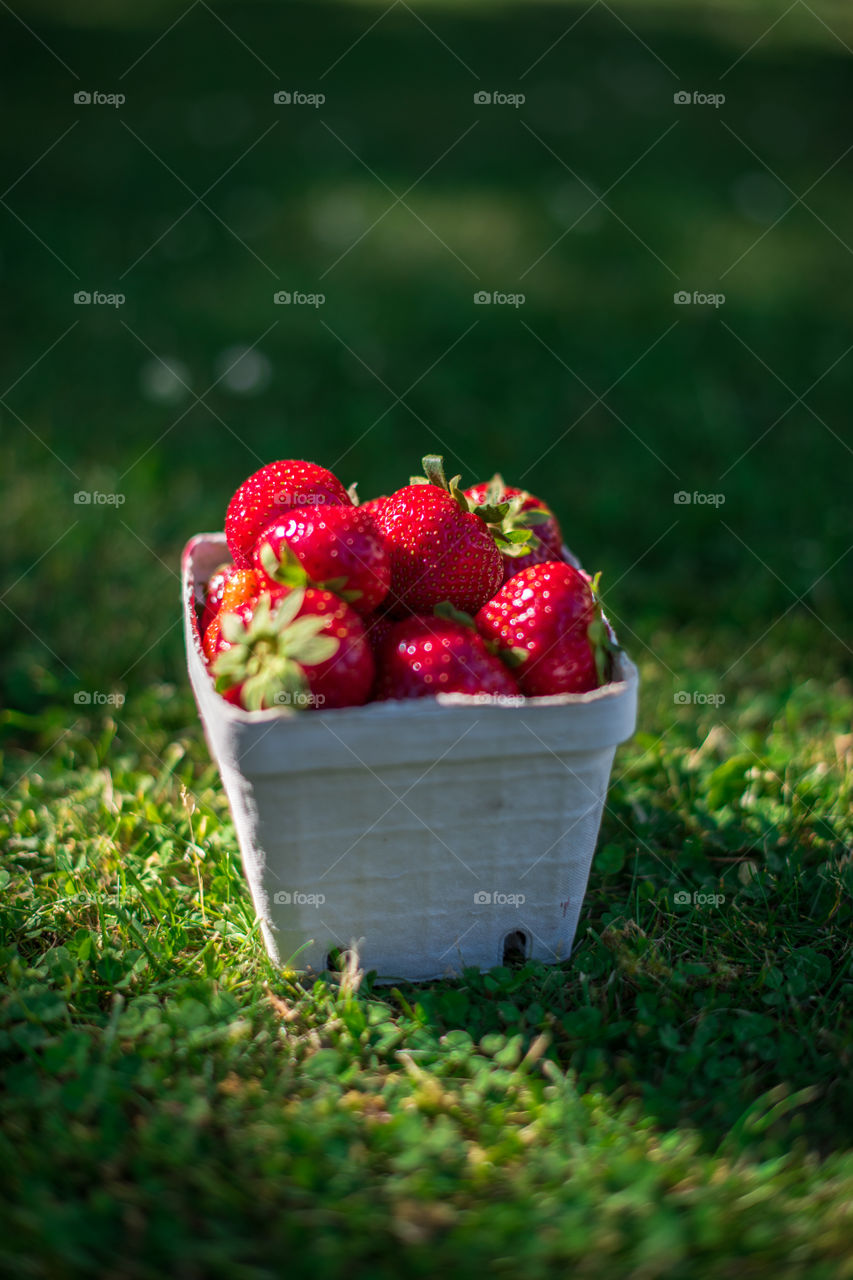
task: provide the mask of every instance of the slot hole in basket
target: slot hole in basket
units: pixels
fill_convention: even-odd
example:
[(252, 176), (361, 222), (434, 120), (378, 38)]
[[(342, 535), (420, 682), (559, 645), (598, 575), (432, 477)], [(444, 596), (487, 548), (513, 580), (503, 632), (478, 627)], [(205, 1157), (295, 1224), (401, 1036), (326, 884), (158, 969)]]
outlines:
[(521, 967), (527, 958), (528, 950), (528, 937), (522, 930), (515, 930), (505, 936), (503, 948), (503, 966), (508, 967)]

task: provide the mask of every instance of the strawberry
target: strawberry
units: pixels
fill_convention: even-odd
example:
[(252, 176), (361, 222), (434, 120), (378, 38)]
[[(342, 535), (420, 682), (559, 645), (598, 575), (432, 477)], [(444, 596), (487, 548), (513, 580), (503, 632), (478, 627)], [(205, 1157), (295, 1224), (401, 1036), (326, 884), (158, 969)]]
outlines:
[(386, 638), (395, 624), (395, 620), (387, 614), (382, 612), (375, 612), (364, 617), (363, 620), (368, 640), (374, 655), (377, 659)]
[(208, 583), (203, 614), (200, 625), (204, 633), (221, 609), (231, 610), (259, 591), (259, 581), (253, 569), (238, 569), (234, 564), (229, 564), (216, 571)]
[(365, 501), (361, 503), (359, 508), (362, 512), (366, 512), (375, 518), (382, 508), (383, 504), (387, 502), (387, 496), (383, 495)]
[(503, 662), (488, 650), (481, 637), (467, 625), (454, 619), (437, 616), (414, 616), (395, 623), (381, 647), (376, 697), (381, 700), (417, 698), (449, 693), (518, 696), (518, 686)]
[(205, 631), (220, 607), (225, 586), (230, 576), (236, 571), (236, 566), (229, 562), (222, 564), (216, 569), (202, 589), (200, 603), (202, 610), (200, 625), (202, 632)]
[(530, 697), (590, 691), (610, 678), (612, 655), (616, 647), (603, 618), (598, 597), (598, 575), (591, 583), (582, 573), (566, 563), (550, 561), (528, 567), (510, 579), (476, 616), (476, 627), (485, 639), (507, 649), (513, 647), (528, 654), (515, 673), (522, 692)]
[(509, 503), (509, 509), (502, 522), (504, 532), (518, 528), (528, 528), (532, 535), (523, 555), (504, 555), (503, 578), (504, 582), (532, 564), (564, 559), (562, 531), (555, 516), (547, 505), (527, 491), (505, 484), (501, 476), (497, 473), (491, 481), (473, 486), (465, 491), (466, 498), (476, 506)]
[(247, 711), (283, 706), (332, 708), (359, 705), (367, 700), (374, 677), (374, 662), (361, 619), (344, 601), (328, 591), (310, 588), (290, 590), (279, 588), (238, 606), (234, 612), (221, 615), (222, 647), (213, 664), (217, 689), (232, 702), (237, 701)]
[(456, 608), (474, 614), (500, 587), (503, 572), (501, 550), (519, 553), (531, 536), (528, 530), (514, 530), (506, 533), (498, 526), (508, 511), (508, 504), (472, 508), (458, 485), (459, 476), (447, 483), (441, 458), (430, 454), (422, 460), (428, 479), (419, 479), (386, 498), (373, 514), (390, 551), (391, 565), (390, 611), (401, 617), (407, 613), (429, 614), (437, 604), (448, 599)]
[(203, 648), (209, 663), (223, 647), (228, 647), (221, 634), (221, 620), (224, 615), (235, 610), (238, 606), (254, 598), (260, 590), (260, 581), (253, 569), (237, 569), (231, 564), (220, 574), (224, 579), (222, 586), (216, 585), (215, 593), (219, 598), (219, 603), (205, 627), (204, 620), (208, 616), (214, 595), (212, 591), (208, 596), (202, 621), (203, 630)]
[(390, 558), (375, 522), (363, 507), (341, 506), (295, 508), (271, 523), (261, 534), (252, 553), (252, 561), (259, 578), (267, 587), (279, 584), (294, 586), (310, 584), (335, 592), (362, 614), (372, 612), (388, 594), (391, 578)]
[(350, 495), (338, 479), (329, 471), (315, 463), (292, 460), (284, 460), (270, 463), (251, 475), (233, 494), (226, 513), (225, 530), (229, 548), (237, 568), (249, 567), (252, 549), (261, 531), (275, 518), (294, 508), (352, 505)]

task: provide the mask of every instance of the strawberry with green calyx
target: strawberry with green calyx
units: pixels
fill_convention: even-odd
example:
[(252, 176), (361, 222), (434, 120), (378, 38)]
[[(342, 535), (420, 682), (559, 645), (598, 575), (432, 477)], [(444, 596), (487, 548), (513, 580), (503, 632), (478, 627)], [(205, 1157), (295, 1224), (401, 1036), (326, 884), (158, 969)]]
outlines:
[(476, 506), (508, 507), (501, 523), (502, 530), (506, 533), (519, 529), (530, 529), (531, 537), (527, 543), (510, 555), (504, 552), (504, 582), (531, 564), (564, 559), (562, 531), (554, 514), (546, 504), (526, 490), (506, 485), (501, 476), (497, 473), (490, 481), (467, 488), (465, 494), (468, 500)]
[(294, 587), (311, 585), (334, 592), (362, 614), (370, 613), (382, 603), (388, 592), (391, 580), (390, 559), (377, 525), (368, 511), (361, 507), (329, 506), (322, 508), (293, 509), (267, 526), (259, 536), (252, 554), (252, 562), (260, 580), (268, 587), (279, 585)]
[(249, 567), (254, 545), (259, 535), (272, 520), (293, 509), (313, 509), (339, 505), (352, 506), (351, 497), (347, 490), (332, 472), (315, 463), (298, 460), (280, 460), (266, 465), (254, 473), (236, 490), (228, 506), (225, 522), (225, 531), (229, 549), (237, 567)]
[(527, 651), (527, 657), (516, 673), (522, 693), (531, 697), (590, 691), (612, 678), (612, 660), (617, 647), (602, 614), (598, 591), (598, 577), (591, 581), (582, 573), (564, 562), (549, 561), (526, 568), (506, 582), (497, 594), (477, 613), (476, 624), (481, 636), (501, 647), (517, 646)]
[(222, 617), (222, 638), (229, 647), (216, 656), (213, 666), (217, 690), (233, 700), (238, 689), (239, 705), (249, 711), (285, 706), (330, 708), (363, 704), (369, 695), (374, 673), (373, 659), (360, 618), (347, 604), (329, 592), (312, 588), (287, 591), (279, 587), (276, 592), (264, 592), (259, 598)]
[[(485, 522), (501, 554), (513, 558), (525, 555), (529, 547), (535, 545), (535, 536), (529, 527), (513, 516), (513, 504), (496, 489), (482, 486), (464, 491), (460, 489), (461, 476), (457, 475), (448, 481), (444, 473), (443, 457), (436, 455), (427, 455), (421, 460), (426, 476), (411, 477), (411, 484), (430, 484), (449, 492), (463, 512), (472, 512)], [(470, 497), (484, 488), (490, 490), (481, 497)]]
[(409, 617), (394, 624), (380, 649), (376, 690), (378, 700), (412, 699), (434, 696), (440, 693), (459, 693), (473, 695), (518, 697), (518, 685), (504, 664), (490, 652), (480, 636), (466, 624), (454, 619), (434, 615)]
[(430, 478), (406, 486), (383, 500), (372, 512), (392, 560), (388, 611), (400, 617), (412, 613), (429, 614), (435, 605), (446, 599), (467, 612), (475, 613), (498, 589), (502, 578), (502, 558), (491, 529), (479, 513), (471, 510), (455, 479), (450, 486), (445, 482), (440, 458), (429, 456), (423, 462)]

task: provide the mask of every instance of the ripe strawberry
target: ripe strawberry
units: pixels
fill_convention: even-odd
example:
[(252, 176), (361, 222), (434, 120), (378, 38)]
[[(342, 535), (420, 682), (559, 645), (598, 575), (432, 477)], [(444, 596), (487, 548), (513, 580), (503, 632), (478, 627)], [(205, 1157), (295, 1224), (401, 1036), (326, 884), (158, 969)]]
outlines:
[(384, 642), (380, 654), (376, 697), (383, 700), (428, 697), (443, 692), (452, 693), (518, 696), (518, 686), (504, 663), (489, 651), (479, 634), (461, 622), (438, 616), (415, 616), (396, 622)]
[(221, 649), (213, 664), (217, 690), (249, 711), (283, 706), (332, 708), (359, 705), (367, 700), (374, 677), (374, 661), (360, 618), (343, 600), (325, 590), (277, 588), (239, 606), (234, 612), (221, 615), (222, 641), (230, 647)]
[(256, 542), (251, 558), (258, 576), (267, 587), (279, 584), (294, 586), (310, 584), (335, 592), (362, 614), (369, 613), (383, 601), (388, 592), (391, 579), (390, 559), (375, 521), (362, 507), (329, 506), (321, 508), (295, 508), (266, 527)]
[(259, 581), (253, 569), (238, 569), (232, 563), (216, 571), (209, 581), (200, 627), (204, 633), (221, 610), (232, 610), (238, 605), (251, 598), (259, 589)]
[[(231, 564), (221, 575), (224, 580), (220, 590), (218, 583), (214, 593), (219, 596), (219, 603), (203, 630), (203, 649), (209, 663), (223, 647), (228, 647), (221, 634), (221, 620), (224, 615), (235, 610), (238, 606), (253, 599), (260, 591), (260, 582), (253, 569), (237, 569)], [(208, 617), (212, 600), (209, 594), (201, 626)]]
[(235, 564), (239, 567), (248, 567), (252, 550), (259, 534), (274, 518), (294, 508), (312, 508), (330, 505), (352, 505), (348, 492), (337, 478), (328, 470), (314, 463), (292, 460), (283, 460), (267, 464), (248, 478), (235, 492), (228, 506), (225, 523), (226, 538)]
[(597, 577), (591, 584), (583, 574), (566, 563), (550, 561), (528, 567), (505, 583), (497, 594), (477, 613), (476, 624), (482, 637), (504, 648), (514, 647), (527, 652), (527, 656), (515, 673), (520, 687), (527, 696), (585, 692), (610, 679), (611, 659), (615, 646), (602, 615), (597, 593)]
[(385, 640), (396, 623), (394, 619), (386, 613), (380, 612), (374, 612), (364, 617), (363, 620), (368, 640), (374, 655), (377, 660)]
[(512, 529), (527, 528), (533, 535), (522, 555), (504, 554), (504, 583), (530, 565), (564, 558), (562, 532), (555, 516), (548, 506), (530, 493), (515, 486), (507, 486), (500, 475), (496, 474), (491, 481), (473, 486), (465, 491), (465, 495), (475, 506), (509, 504), (509, 510), (501, 523), (505, 533)]
[(508, 508), (506, 504), (472, 509), (458, 485), (458, 476), (448, 483), (444, 476), (442, 459), (431, 454), (422, 461), (429, 480), (410, 484), (385, 499), (374, 516), (389, 549), (391, 560), (390, 611), (400, 617), (408, 613), (429, 614), (441, 601), (450, 601), (456, 608), (473, 614), (494, 594), (502, 580), (501, 548), (521, 547), (530, 537), (529, 531), (512, 531), (506, 534), (498, 527)]
[(358, 509), (369, 514), (375, 519), (383, 504), (388, 501), (387, 496), (382, 495), (365, 501), (360, 504)]
[(205, 631), (220, 607), (225, 585), (232, 573), (236, 571), (236, 566), (227, 562), (222, 564), (216, 569), (202, 589), (200, 603), (202, 610), (200, 625), (202, 632)]

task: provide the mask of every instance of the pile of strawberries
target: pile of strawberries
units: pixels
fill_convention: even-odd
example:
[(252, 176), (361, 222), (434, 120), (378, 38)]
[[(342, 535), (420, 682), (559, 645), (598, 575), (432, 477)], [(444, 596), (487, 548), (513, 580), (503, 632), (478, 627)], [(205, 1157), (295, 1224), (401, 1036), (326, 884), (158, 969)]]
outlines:
[(602, 614), (595, 581), (568, 563), (558, 522), (549, 507), (527, 492), (504, 484), (500, 477), (461, 491), (459, 477), (446, 481), (440, 456), (423, 458), (424, 474), (393, 494), (361, 502), (327, 468), (305, 461), (277, 461), (260, 468), (237, 489), (227, 509), (225, 531), (232, 562), (219, 567), (206, 585), (199, 607), (205, 657), (222, 697), (249, 711), (285, 706), (326, 709), (360, 705), (372, 700), (421, 698), (443, 693), (514, 697), (586, 692), (609, 680), (615, 641)]

